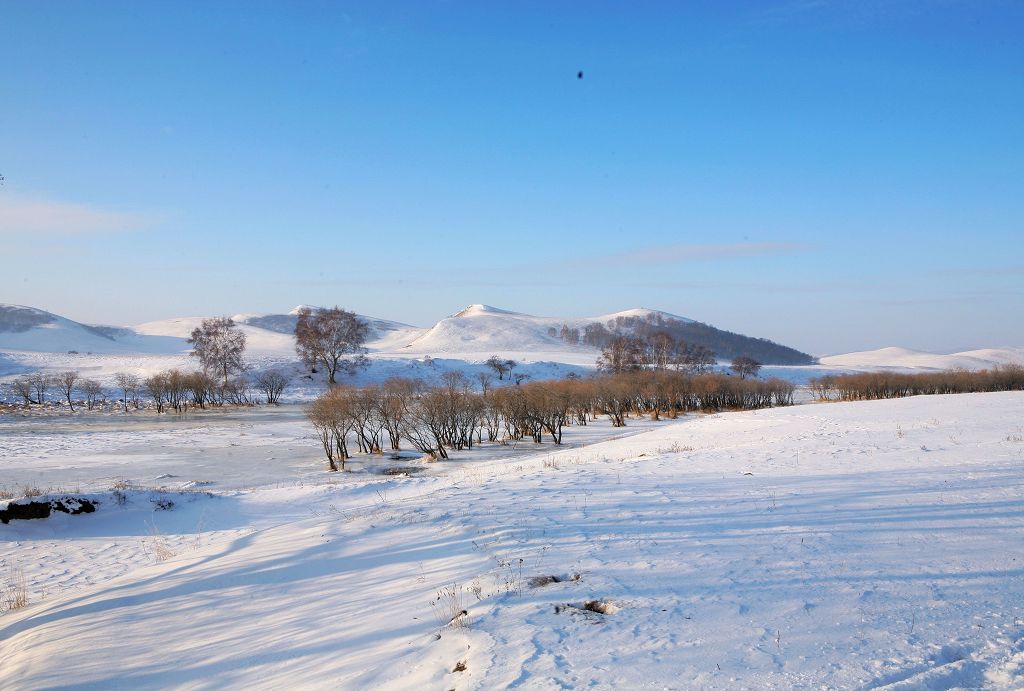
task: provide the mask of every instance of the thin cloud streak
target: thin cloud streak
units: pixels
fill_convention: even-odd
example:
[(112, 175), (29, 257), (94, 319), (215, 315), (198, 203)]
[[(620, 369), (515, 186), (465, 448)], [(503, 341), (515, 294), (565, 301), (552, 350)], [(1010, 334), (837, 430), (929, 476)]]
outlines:
[(938, 269), (931, 272), (933, 275), (944, 276), (983, 276), (987, 277), (996, 276), (1009, 276), (1024, 275), (1024, 265), (1005, 265), (1001, 266), (988, 266), (958, 267), (942, 269)]
[(748, 257), (789, 254), (807, 250), (807, 245), (796, 243), (762, 242), (763, 243), (742, 242), (738, 243), (703, 244), (675, 244), (649, 247), (641, 249), (587, 258), (578, 258), (564, 265), (573, 268), (588, 268), (610, 266), (645, 266), (725, 260)]
[(0, 236), (53, 235), (71, 236), (123, 232), (140, 229), (152, 223), (152, 219), (142, 214), (106, 210), (84, 204), (4, 195), (0, 197)]

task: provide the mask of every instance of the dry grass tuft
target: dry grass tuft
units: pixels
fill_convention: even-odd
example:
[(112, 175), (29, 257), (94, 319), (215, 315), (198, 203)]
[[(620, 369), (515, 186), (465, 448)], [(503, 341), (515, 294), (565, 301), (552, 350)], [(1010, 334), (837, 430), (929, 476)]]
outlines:
[(12, 567), (8, 579), (7, 583), (4, 589), (2, 602), (4, 610), (9, 611), (20, 609), (28, 605), (28, 594), (27, 581), (23, 569), (19, 567)]
[(40, 496), (44, 493), (40, 488), (36, 486), (24, 485), (21, 490), (21, 496), (25, 498), (32, 498)]
[(468, 627), (468, 612), (463, 605), (461, 585), (452, 584), (441, 589), (431, 605), (440, 628), (461, 628)]
[(158, 561), (163, 562), (177, 555), (175, 550), (171, 547), (155, 525), (151, 526), (150, 535), (144, 543), (145, 549)]

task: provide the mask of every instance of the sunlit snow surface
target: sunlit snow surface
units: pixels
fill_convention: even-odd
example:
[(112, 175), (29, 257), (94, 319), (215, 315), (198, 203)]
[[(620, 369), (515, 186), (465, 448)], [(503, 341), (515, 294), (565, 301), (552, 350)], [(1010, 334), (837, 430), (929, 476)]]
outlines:
[[(998, 393), (835, 404), (690, 417), (673, 422), (634, 421), (623, 431), (597, 425), (565, 434), (575, 448), (491, 446), (402, 478), (375, 474), (381, 464), (417, 465), (417, 461), (358, 460), (353, 473), (327, 474), (299, 417), (288, 410), (247, 421), (243, 416), (126, 428), (122, 433), (69, 421), (11, 435), (11, 426), (0, 429), (0, 463), (42, 485), (68, 484), (69, 466), (81, 474), (74, 479), (103, 502), (96, 514), (0, 524), (2, 568), (22, 567), (29, 582), (31, 605), (0, 616), (0, 687), (113, 686), (392, 688), (859, 688), (1020, 688), (1024, 683), (1024, 393)], [(455, 587), (468, 614), (465, 628), (444, 626), (452, 614), (443, 590)], [(126, 491), (123, 506), (103, 486), (115, 475), (147, 488)], [(591, 599), (612, 603), (609, 615), (579, 609)], [(531, 588), (530, 577), (557, 575), (562, 581)]]

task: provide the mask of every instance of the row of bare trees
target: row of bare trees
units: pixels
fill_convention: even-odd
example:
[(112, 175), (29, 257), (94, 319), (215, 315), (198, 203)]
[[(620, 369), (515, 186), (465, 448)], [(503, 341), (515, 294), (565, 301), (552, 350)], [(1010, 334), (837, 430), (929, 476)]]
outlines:
[[(56, 389), (61, 399), (66, 401), (72, 412), (76, 403), (85, 404), (90, 411), (97, 405), (104, 393), (103, 386), (96, 380), (82, 377), (77, 371), (66, 371), (55, 374), (39, 372), (17, 378), (11, 382), (10, 387), (15, 396), (21, 399), (25, 405), (43, 405), (51, 389)], [(74, 396), (77, 391), (81, 397)]]
[[(170, 369), (145, 378), (129, 373), (116, 373), (113, 378), (114, 389), (125, 412), (142, 409), (144, 397), (151, 402), (159, 414), (169, 409), (182, 413), (189, 407), (205, 408), (210, 405), (219, 406), (227, 404), (248, 405), (256, 402), (252, 390), (262, 393), (267, 404), (276, 405), (289, 382), (288, 377), (279, 371), (269, 370), (258, 373), (251, 382), (241, 377), (229, 379), (226, 385), (204, 371), (183, 372), (176, 369)], [(44, 404), (49, 393), (54, 390), (73, 412), (76, 405), (85, 405), (90, 411), (106, 399), (107, 389), (98, 381), (83, 377), (76, 371), (67, 371), (56, 374), (39, 372), (15, 379), (10, 385), (12, 392), (27, 406)]]
[(674, 371), (640, 371), (608, 375), (529, 383), (493, 389), (483, 386), (480, 394), (460, 372), (445, 372), (439, 386), (428, 386), (418, 379), (392, 378), (381, 384), (360, 387), (340, 385), (332, 387), (309, 406), (307, 416), (317, 433), (331, 470), (344, 469), (353, 442), (360, 453), (382, 453), (385, 444), (397, 451), (403, 443), (432, 458), (447, 458), (449, 450), (470, 450), (482, 441), (506, 443), (527, 439), (540, 444), (546, 438), (561, 445), (565, 426), (585, 424), (603, 414), (617, 427), (625, 426), (630, 416), (669, 417), (696, 410), (750, 409), (792, 404), (793, 384), (780, 380), (745, 380), (718, 374), (693, 375)]
[[(153, 404), (158, 413), (162, 413), (166, 408), (178, 413), (186, 412), (189, 407), (203, 409), (228, 405), (243, 406), (257, 405), (259, 401), (255, 392), (263, 393), (267, 405), (277, 405), (281, 395), (290, 381), (282, 372), (270, 370), (257, 374), (252, 381), (242, 377), (229, 378), (225, 383), (203, 371), (183, 372), (177, 369), (170, 369), (155, 374), (139, 382), (136, 378), (132, 383), (141, 387)], [(125, 389), (126, 410), (129, 391)]]
[(647, 338), (632, 336), (616, 336), (607, 341), (597, 361), (598, 369), (604, 372), (616, 374), (624, 372), (644, 370), (671, 370), (683, 371), (693, 374), (703, 374), (711, 371), (716, 363), (714, 353), (708, 348), (697, 345), (691, 345), (664, 332), (658, 332)]
[(1024, 367), (1017, 365), (1006, 365), (980, 371), (958, 370), (924, 373), (876, 372), (826, 376), (810, 380), (811, 390), (819, 400), (869, 400), (899, 398), (916, 395), (945, 394), (1024, 390)]
[[(714, 352), (704, 346), (688, 344), (682, 339), (676, 339), (666, 332), (659, 331), (646, 338), (637, 336), (617, 336), (608, 340), (597, 360), (597, 366), (600, 371), (615, 374), (645, 370), (662, 371), (669, 370), (682, 371), (691, 374), (704, 374), (712, 371), (716, 363)], [(742, 379), (757, 376), (762, 366), (760, 362), (749, 356), (741, 355), (732, 359), (729, 369)]]

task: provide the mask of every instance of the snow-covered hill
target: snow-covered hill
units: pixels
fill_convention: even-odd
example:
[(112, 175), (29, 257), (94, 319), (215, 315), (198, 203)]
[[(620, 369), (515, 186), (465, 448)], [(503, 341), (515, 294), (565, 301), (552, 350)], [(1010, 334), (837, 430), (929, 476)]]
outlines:
[(128, 328), (86, 325), (39, 309), (25, 306), (0, 304), (0, 350), (58, 353), (76, 352), (81, 353), (141, 353), (164, 354), (178, 352), (187, 346), (179, 339), (163, 334), (152, 334)]
[[(421, 357), (426, 355), (473, 360), (484, 359), (493, 354), (532, 361), (556, 359), (561, 362), (593, 364), (595, 348), (581, 344), (570, 344), (558, 336), (563, 326), (581, 331), (591, 324), (607, 325), (638, 318), (650, 323), (667, 319), (690, 324), (692, 320), (648, 309), (634, 309), (600, 316), (576, 318), (538, 317), (476, 303), (426, 329), (376, 317), (358, 315), (370, 325), (367, 346), (371, 353), (384, 357)], [(148, 322), (131, 327), (100, 327), (87, 325), (30, 307), (0, 305), (0, 350), (46, 353), (68, 353), (116, 354), (135, 353), (177, 355), (190, 350), (187, 339), (204, 317), (181, 317)], [(257, 357), (294, 358), (294, 326), (301, 305), (286, 313), (243, 313), (232, 316), (247, 336), (247, 354)]]
[[(130, 327), (97, 326), (80, 323), (64, 317), (31, 307), (0, 304), (0, 351), (63, 354), (67, 353), (108, 355), (121, 354), (178, 355), (191, 349), (187, 341), (193, 329), (197, 328), (205, 317), (183, 317), (152, 321)], [(233, 317), (247, 337), (247, 351), (252, 357), (294, 358), (294, 326), (299, 306), (286, 314), (240, 314)], [(370, 325), (369, 349), (376, 351), (402, 347), (422, 333), (423, 329), (387, 320), (359, 315)]]
[[(372, 352), (385, 351), (402, 347), (421, 334), (425, 329), (394, 321), (360, 314), (356, 315), (370, 326), (366, 347)], [(287, 313), (282, 314), (268, 313), (250, 313), (234, 315), (232, 318), (238, 323), (291, 336), (294, 332), (298, 314), (303, 308), (318, 309), (314, 306), (298, 305)]]
[[(360, 314), (370, 326), (367, 347), (375, 361), (387, 362), (423, 360), (427, 356), (479, 364), (493, 354), (525, 363), (559, 363), (576, 367), (593, 367), (598, 351), (586, 338), (588, 329), (600, 331), (606, 338), (617, 333), (650, 333), (665, 328), (692, 344), (704, 339), (720, 359), (729, 360), (728, 350), (769, 347), (769, 356), (779, 352), (800, 355), (797, 351), (762, 340), (728, 332), (669, 313), (641, 308), (588, 317), (548, 317), (531, 315), (482, 304), (473, 304), (427, 328)], [(71, 367), (102, 377), (117, 370), (147, 372), (188, 363), (188, 337), (204, 317), (182, 317), (153, 321), (130, 327), (88, 325), (33, 307), (0, 304), (0, 353), (6, 353), (0, 377), (39, 368), (56, 369)], [(988, 368), (1002, 364), (1024, 364), (1024, 347), (1018, 346), (939, 354), (893, 347), (820, 358), (820, 366), (832, 370)], [(241, 313), (232, 316), (247, 336), (247, 356), (253, 364), (279, 365), (296, 360), (293, 334), (298, 307), (283, 313)], [(779, 360), (779, 364), (802, 364), (806, 361)]]
[(406, 346), (407, 350), (414, 353), (433, 353), (466, 355), (471, 357), (495, 353), (522, 352), (581, 354), (592, 360), (595, 348), (581, 343), (570, 343), (560, 337), (562, 327), (582, 331), (590, 324), (610, 325), (623, 318), (637, 318), (649, 322), (666, 319), (689, 323), (693, 320), (658, 311), (641, 308), (592, 317), (540, 317), (481, 304), (473, 304), (453, 315), (440, 321)]
[(569, 345), (548, 334), (547, 330), (562, 324), (559, 320), (531, 316), (480, 304), (474, 304), (440, 321), (406, 346), (411, 352), (428, 353), (493, 353), (521, 350), (554, 351), (568, 349)]
[(820, 364), (827, 367), (850, 369), (880, 369), (887, 368), (910, 369), (933, 369), (937, 370), (950, 369), (987, 369), (998, 365), (1013, 364), (1024, 364), (1024, 347), (1011, 347), (980, 349), (949, 354), (940, 354), (895, 347), (889, 347), (876, 350), (855, 352), (820, 358)]

